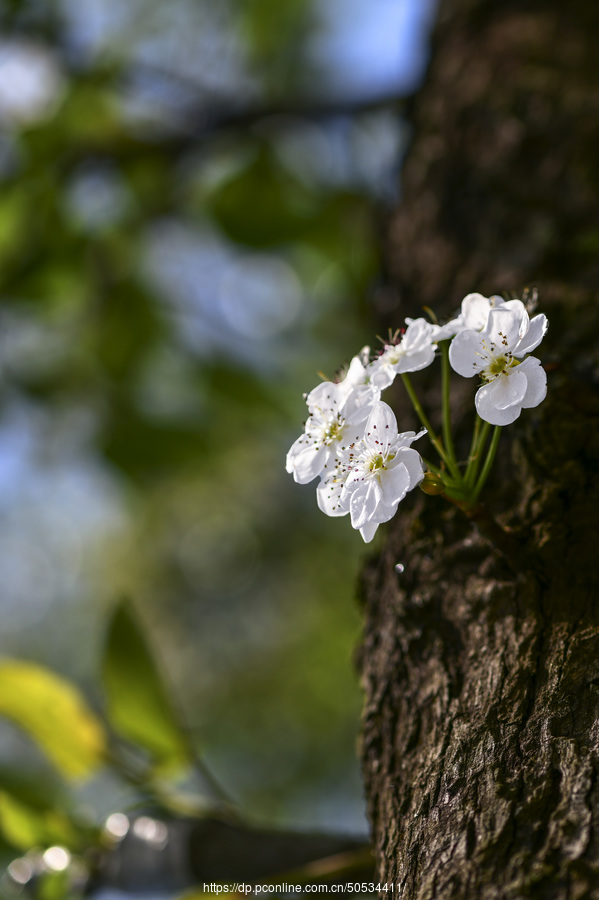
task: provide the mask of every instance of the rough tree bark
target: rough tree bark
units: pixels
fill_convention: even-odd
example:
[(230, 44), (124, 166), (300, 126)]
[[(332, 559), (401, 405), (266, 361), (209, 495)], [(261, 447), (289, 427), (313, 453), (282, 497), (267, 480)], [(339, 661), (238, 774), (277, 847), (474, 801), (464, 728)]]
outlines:
[[(594, 0), (523, 0), (448, 0), (442, 5), (427, 82), (413, 105), (414, 138), (402, 174), (402, 202), (389, 222), (387, 256), (390, 283), (399, 299), (397, 315), (419, 315), (424, 304), (448, 316), (467, 292), (498, 293), (536, 285), (551, 327), (540, 353), (549, 375), (549, 398), (502, 433), (497, 471), (485, 491), (486, 503), (521, 548), (518, 556), (497, 549), (472, 522), (438, 498), (415, 498), (388, 528), (380, 554), (368, 564), (363, 581), (366, 624), (360, 662), (365, 692), (362, 757), (380, 878), (406, 898), (599, 898), (599, 569), (597, 562), (599, 491), (599, 97), (596, 54), (599, 6)], [(474, 382), (461, 380), (456, 425), (471, 416)]]

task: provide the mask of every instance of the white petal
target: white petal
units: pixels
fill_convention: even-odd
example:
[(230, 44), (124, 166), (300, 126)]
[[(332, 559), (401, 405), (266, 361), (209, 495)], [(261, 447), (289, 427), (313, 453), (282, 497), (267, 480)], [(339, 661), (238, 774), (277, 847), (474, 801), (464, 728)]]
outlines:
[(481, 371), (487, 365), (487, 356), (484, 345), (484, 337), (478, 332), (470, 330), (459, 332), (450, 345), (449, 354), (450, 364), (456, 372), (464, 377), (471, 377)]
[(478, 414), (483, 420), (495, 425), (506, 425), (510, 424), (517, 419), (521, 411), (521, 404), (512, 405), (505, 408), (498, 408), (494, 400), (493, 391), (493, 386), (497, 380), (482, 386), (477, 392), (475, 399), (475, 404)]
[(421, 349), (406, 352), (404, 356), (400, 359), (399, 363), (393, 367), (398, 374), (419, 371), (427, 367), (434, 361), (435, 355), (435, 349), (433, 343)]
[(343, 401), (344, 395), (339, 385), (333, 382), (325, 381), (320, 384), (311, 391), (307, 396), (306, 400), (310, 413), (321, 412), (336, 412)]
[(434, 325), (433, 340), (438, 343), (443, 340), (452, 338), (452, 337), (465, 328), (461, 315), (441, 326), (439, 325)]
[(342, 388), (347, 389), (365, 383), (366, 374), (366, 370), (360, 356), (355, 356), (351, 361), (344, 379), (338, 383), (342, 386)]
[(524, 303), (519, 299), (515, 299), (507, 301), (500, 300), (502, 298), (496, 298), (502, 302), (495, 303), (493, 308), (504, 308), (509, 310), (516, 314), (521, 321), (529, 318)]
[(408, 326), (401, 341), (401, 347), (406, 352), (423, 349), (428, 345), (432, 343), (435, 330), (435, 326), (422, 317), (417, 319), (406, 318), (406, 322)]
[(525, 373), (520, 371), (520, 367), (508, 369), (507, 373), (498, 376), (489, 385), (493, 401), (498, 409), (505, 409), (521, 403), (527, 388), (527, 381)]
[(286, 471), (293, 474), (294, 480), (300, 484), (308, 483), (321, 474), (327, 461), (329, 454), (328, 448), (315, 443), (309, 436), (303, 435), (294, 442), (287, 455), (286, 462)]
[(369, 369), (371, 384), (380, 391), (384, 390), (392, 384), (397, 374), (394, 368), (385, 362), (381, 357), (370, 364)]
[(379, 524), (378, 522), (370, 521), (360, 528), (360, 533), (365, 543), (371, 542), (374, 537)]
[(381, 495), (383, 503), (388, 506), (393, 506), (396, 508), (398, 503), (404, 498), (410, 487), (410, 475), (405, 465), (401, 462), (392, 468), (382, 471), (380, 477)]
[[(494, 347), (494, 353), (501, 353), (513, 349), (519, 341), (522, 318), (521, 311), (515, 310), (511, 310), (505, 308), (493, 309), (490, 311), (486, 327), (482, 334), (486, 335), (488, 340)], [(522, 311), (526, 315), (525, 310)]]
[(522, 337), (514, 349), (514, 355), (519, 357), (531, 352), (540, 344), (546, 332), (548, 324), (545, 314), (539, 314), (531, 320), (527, 331)]
[(374, 405), (365, 427), (364, 440), (367, 446), (380, 446), (384, 443), (391, 443), (398, 437), (397, 422), (395, 416), (389, 405), (382, 401), (378, 401)]
[(354, 424), (365, 421), (372, 410), (374, 403), (380, 399), (380, 390), (373, 385), (369, 384), (362, 384), (348, 389), (346, 398), (341, 408), (341, 413), (348, 424)]
[(398, 441), (396, 445), (399, 449), (409, 448), (412, 443), (427, 434), (427, 429), (423, 429), (418, 433), (411, 431), (398, 434)]
[(398, 454), (398, 458), (406, 468), (410, 478), (410, 482), (408, 490), (415, 488), (422, 480), (424, 476), (424, 468), (421, 456), (416, 450), (410, 449), (402, 449)]
[(518, 368), (524, 370), (527, 378), (527, 390), (522, 402), (523, 408), (530, 408), (535, 407), (541, 403), (545, 398), (547, 393), (547, 376), (545, 371), (542, 367), (539, 360), (533, 357), (528, 357)]
[(351, 493), (349, 501), (349, 506), (351, 517), (351, 523), (353, 528), (358, 529), (362, 527), (373, 517), (377, 506), (380, 501), (380, 488), (373, 478), (361, 484), (356, 490)]
[(466, 296), (462, 302), (461, 309), (462, 329), (479, 331), (485, 328), (491, 308), (491, 300), (478, 293), (473, 293)]
[(389, 506), (381, 502), (377, 507), (376, 511), (371, 521), (375, 521), (379, 524), (385, 523), (394, 517), (397, 511), (397, 503)]
[(333, 475), (321, 480), (317, 488), (317, 501), (319, 509), (328, 516), (341, 516), (346, 515), (349, 511), (349, 496), (345, 490), (345, 479), (339, 475)]

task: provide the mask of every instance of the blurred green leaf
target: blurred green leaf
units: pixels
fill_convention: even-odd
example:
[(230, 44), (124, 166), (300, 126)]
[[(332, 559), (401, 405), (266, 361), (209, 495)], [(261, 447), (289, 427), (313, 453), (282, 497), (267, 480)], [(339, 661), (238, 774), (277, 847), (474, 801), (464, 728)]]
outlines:
[(172, 471), (173, 467), (181, 467), (205, 457), (206, 447), (206, 437), (196, 422), (175, 424), (152, 421), (133, 406), (122, 394), (114, 400), (111, 411), (112, 415), (107, 423), (101, 436), (102, 449), (107, 459), (133, 479), (139, 481)]
[(30, 849), (42, 843), (45, 835), (43, 827), (43, 815), (18, 801), (4, 792), (0, 792), (0, 828), (5, 838), (14, 846), (20, 849)]
[(103, 297), (97, 320), (96, 334), (97, 348), (96, 353), (101, 366), (113, 379), (124, 380), (130, 378), (136, 367), (160, 334), (160, 330), (152, 305), (145, 294), (132, 283), (126, 282), (117, 286)]
[(19, 245), (24, 242), (28, 218), (30, 213), (29, 198), (25, 191), (16, 189), (9, 192), (5, 190), (0, 207), (0, 257), (3, 261), (18, 249)]
[(88, 829), (79, 830), (61, 810), (53, 810), (41, 811), (16, 799), (8, 793), (0, 790), (0, 830), (7, 841), (18, 849), (24, 850), (58, 844), (74, 849), (80, 846), (84, 840), (89, 839)]
[(304, 0), (287, 0), (283, 3), (271, 0), (237, 0), (239, 21), (247, 40), (247, 49), (253, 63), (267, 81), (269, 91), (272, 95), (286, 97), (305, 77), (310, 70), (305, 57), (305, 47), (314, 23), (313, 4)]
[(74, 896), (69, 890), (69, 875), (68, 870), (54, 872), (45, 872), (41, 878), (37, 889), (36, 900), (74, 900)]
[(14, 660), (6, 660), (0, 664), (0, 714), (11, 720), (28, 734), (37, 744), (42, 751), (66, 777), (87, 777), (103, 762), (105, 753), (105, 737), (103, 727), (75, 686), (42, 666)]
[(49, 768), (32, 769), (30, 766), (0, 765), (0, 791), (8, 793), (18, 801), (39, 811), (45, 811), (56, 808), (66, 808), (70, 801), (70, 796), (63, 781), (56, 776), (55, 771)]
[(117, 606), (109, 626), (103, 661), (103, 679), (107, 703), (107, 714), (116, 731), (126, 738), (148, 750), (156, 763), (162, 766), (177, 767), (185, 764), (190, 758), (188, 743), (175, 713), (166, 688), (147, 642), (128, 604), (124, 602)]
[(71, 83), (69, 92), (55, 118), (51, 129), (46, 129), (40, 136), (40, 141), (45, 140), (46, 146), (51, 138), (64, 140), (65, 134), (76, 149), (80, 144), (85, 147), (91, 144), (97, 146), (111, 145), (122, 137), (122, 127), (118, 113), (108, 91), (103, 83), (104, 78), (103, 73), (97, 73), (96, 78), (78, 79)]
[(275, 246), (309, 236), (321, 212), (322, 198), (308, 189), (279, 166), (267, 149), (263, 148), (249, 167), (226, 183), (207, 200), (206, 204), (222, 228), (231, 239), (239, 243), (255, 247)]

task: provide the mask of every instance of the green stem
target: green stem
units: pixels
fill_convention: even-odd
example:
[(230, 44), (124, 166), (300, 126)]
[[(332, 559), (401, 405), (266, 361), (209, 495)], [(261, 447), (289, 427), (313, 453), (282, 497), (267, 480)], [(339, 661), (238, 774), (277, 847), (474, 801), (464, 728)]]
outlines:
[(106, 761), (128, 784), (132, 785), (143, 795), (154, 802), (160, 808), (180, 816), (191, 817), (200, 817), (215, 809), (213, 804), (205, 802), (198, 803), (181, 795), (167, 789), (155, 780), (153, 773), (150, 769), (138, 770), (127, 761), (120, 753), (116, 747), (108, 750), (106, 756)]
[(194, 751), (192, 763), (200, 777), (211, 791), (216, 801), (231, 812), (234, 812), (236, 816), (239, 815), (235, 803), (229, 794), (214, 776), (202, 758)]
[(437, 466), (433, 464), (427, 459), (421, 455), (421, 457), (427, 468), (435, 474), (442, 478), (443, 475), (442, 470)]
[(470, 482), (470, 476), (472, 469), (476, 451), (482, 421), (478, 415), (476, 416), (470, 448), (468, 456), (466, 469), (463, 477), (468, 485)]
[(484, 449), (486, 444), (491, 426), (488, 422), (481, 420), (477, 415), (477, 418), (470, 456), (466, 473), (466, 482), (470, 488), (474, 487), (479, 469), (482, 461)]
[(495, 426), (492, 439), (490, 444), (485, 462), (473, 492), (474, 499), (477, 499), (484, 484), (491, 470), (496, 453), (501, 431), (501, 426)]
[(452, 474), (457, 480), (461, 480), (461, 476), (458, 468), (455, 462), (447, 455), (441, 442), (432, 427), (416, 395), (410, 380), (408, 374), (402, 372), (401, 377), (407, 392), (418, 417), (423, 426), (428, 431), (428, 436), (435, 449)]
[(443, 422), (442, 429), (444, 445), (448, 455), (457, 467), (457, 463), (451, 429), (450, 388), (450, 380), (449, 341), (440, 341), (442, 368), (442, 402)]

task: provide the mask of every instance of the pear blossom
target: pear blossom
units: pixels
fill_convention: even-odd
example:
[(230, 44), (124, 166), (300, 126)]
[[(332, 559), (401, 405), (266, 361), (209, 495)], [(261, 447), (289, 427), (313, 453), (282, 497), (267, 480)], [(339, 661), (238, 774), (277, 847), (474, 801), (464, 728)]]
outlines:
[(340, 471), (328, 482), (324, 481), (322, 495), (329, 491), (328, 501), (323, 498), (321, 508), (333, 515), (342, 515), (349, 512), (353, 528), (359, 530), (365, 542), (372, 540), (379, 524), (386, 522), (395, 515), (399, 502), (425, 477), (421, 456), (410, 447), (411, 443), (424, 435), (427, 431), (398, 433), (397, 423), (391, 408), (381, 400), (374, 405), (368, 418), (362, 439), (354, 443), (345, 453), (347, 471), (345, 475)]
[(286, 457), (286, 470), (293, 475), (295, 481), (301, 484), (308, 483), (329, 469), (334, 469), (337, 464), (338, 452), (361, 437), (364, 425), (374, 403), (380, 396), (379, 390), (369, 383), (363, 363), (357, 357), (352, 360), (347, 376), (340, 382), (323, 382), (311, 391), (306, 398), (310, 415), (306, 422), (304, 433), (294, 442)]
[(369, 365), (371, 382), (378, 388), (382, 390), (391, 385), (397, 374), (406, 373), (420, 370), (429, 366), (434, 360), (436, 338), (435, 333), (436, 326), (422, 318), (414, 319), (406, 318), (407, 327), (398, 342), (387, 343), (381, 355)]
[(335, 381), (342, 384), (348, 389), (370, 383), (370, 378), (368, 370), (368, 366), (370, 355), (370, 346), (364, 346), (356, 356), (352, 358), (351, 362), (347, 368), (343, 368), (340, 373), (343, 377), (337, 377)]
[(370, 348), (366, 345), (351, 361), (346, 370), (342, 370), (343, 377), (335, 380), (346, 397), (353, 393), (352, 402), (359, 406), (364, 405), (368, 406), (369, 412), (374, 401), (380, 398), (380, 389), (372, 383), (369, 362)]
[(462, 331), (467, 330), (479, 331), (484, 329), (487, 323), (489, 314), (492, 309), (505, 308), (510, 308), (510, 304), (522, 302), (520, 301), (505, 301), (498, 294), (488, 298), (478, 293), (470, 293), (462, 301), (460, 313), (457, 317), (442, 326), (435, 326), (435, 336), (437, 341), (451, 338)]
[(518, 300), (505, 302), (501, 307), (490, 310), (485, 327), (480, 332), (470, 329), (459, 332), (452, 341), (449, 352), (450, 363), (454, 370), (466, 378), (479, 374), (484, 382), (477, 392), (475, 402), (478, 414), (484, 420), (494, 425), (506, 425), (516, 420), (523, 409), (537, 406), (546, 397), (547, 379), (539, 360), (526, 355), (539, 345), (547, 329), (546, 315), (539, 314), (531, 320), (522, 302)]

